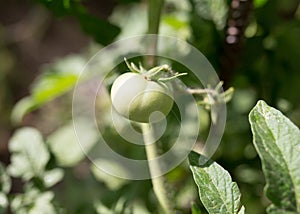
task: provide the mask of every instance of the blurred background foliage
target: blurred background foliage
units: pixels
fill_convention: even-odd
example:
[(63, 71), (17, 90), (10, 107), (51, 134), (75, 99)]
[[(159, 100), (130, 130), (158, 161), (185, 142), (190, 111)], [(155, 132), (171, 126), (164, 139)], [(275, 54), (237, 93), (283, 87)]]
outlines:
[[(157, 213), (156, 200), (149, 181), (128, 181), (110, 176), (99, 170), (86, 159), (77, 143), (71, 120), (72, 89), (76, 83), (79, 74), (88, 59), (101, 48), (113, 41), (147, 32), (147, 5), (145, 1), (137, 0), (35, 0), (12, 0), (0, 2), (0, 161), (0, 213), (19, 213)], [(252, 140), (247, 115), (258, 99), (263, 99), (286, 114), (296, 124), (300, 127), (300, 77), (299, 73), (300, 61), (300, 0), (252, 0), (166, 0), (161, 19), (160, 34), (174, 36), (187, 41), (199, 49), (211, 61), (221, 80), (225, 80), (225, 89), (232, 85), (236, 90), (232, 100), (227, 106), (227, 120), (226, 129), (220, 146), (214, 157), (217, 162), (230, 172), (242, 191), (242, 202), (246, 208), (246, 213), (253, 214), (263, 213), (268, 201), (263, 195), (264, 180), (261, 170), (260, 161), (252, 144)], [(128, 145), (115, 131), (112, 124), (107, 123), (109, 100), (108, 88), (112, 81), (119, 73), (124, 72), (124, 65), (120, 65), (107, 81), (107, 87), (102, 89), (96, 103), (98, 110), (97, 119), (102, 123), (99, 127), (106, 138), (116, 143), (110, 145), (121, 153), (131, 157), (144, 157), (144, 151)], [(201, 207), (197, 195), (197, 191), (187, 164), (184, 163), (167, 175), (176, 208), (183, 213), (190, 213), (190, 202), (195, 202)], [(208, 112), (200, 107), (201, 131), (198, 142), (204, 141), (210, 121)], [(96, 133), (86, 130), (88, 138), (88, 148), (92, 148), (97, 141)], [(173, 129), (169, 129), (162, 138), (170, 143), (176, 136)], [(184, 77), (184, 81), (197, 88), (192, 78)], [(169, 124), (175, 128), (179, 125), (170, 116)], [(173, 68), (179, 71), (183, 68), (174, 62)], [(15, 129), (28, 125), (35, 128)], [(112, 167), (118, 167), (111, 163), (106, 163)], [(85, 120), (81, 126), (85, 128)]]

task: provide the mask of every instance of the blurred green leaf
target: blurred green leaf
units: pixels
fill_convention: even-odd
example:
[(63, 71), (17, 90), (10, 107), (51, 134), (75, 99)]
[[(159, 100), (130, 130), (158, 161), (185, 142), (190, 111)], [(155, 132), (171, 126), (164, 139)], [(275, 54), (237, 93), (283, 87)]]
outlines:
[(121, 33), (118, 35), (118, 39), (128, 37), (134, 35), (145, 33), (147, 30), (147, 25), (144, 24), (147, 23), (147, 8), (139, 4), (133, 4), (133, 5), (129, 7), (124, 5), (120, 5), (115, 8), (109, 18), (111, 22), (119, 25), (122, 29)]
[(111, 210), (102, 203), (99, 201), (96, 203), (95, 204), (95, 208), (97, 213), (100, 214), (115, 214), (114, 211)]
[(236, 91), (235, 90), (232, 101), (232, 105), (236, 112), (241, 113), (248, 113), (254, 105), (256, 100), (256, 95), (254, 91), (249, 89), (240, 89)]
[(7, 196), (10, 191), (11, 187), (11, 180), (4, 167), (0, 161), (0, 213), (5, 213), (5, 211), (8, 205), (8, 200)]
[(29, 96), (23, 98), (16, 103), (12, 111), (11, 116), (11, 120), (13, 124), (19, 124), (22, 120), (24, 116), (28, 113), (32, 111), (37, 108), (37, 103), (32, 99), (33, 98)]
[(105, 206), (105, 205), (98, 201), (95, 205), (97, 213), (102, 214), (132, 214), (134, 213), (129, 210), (131, 209), (127, 209), (126, 202), (126, 198), (122, 197), (118, 199), (113, 207), (114, 208), (109, 208)]
[(121, 32), (120, 28), (114, 25), (113, 25), (105, 20), (100, 19), (94, 16), (86, 14), (82, 13), (84, 14), (78, 14), (77, 17), (79, 21), (84, 32), (88, 34), (93, 36), (94, 40), (99, 43), (105, 45), (107, 45), (113, 41), (116, 36)]
[(123, 4), (134, 3), (135, 2), (139, 2), (142, 0), (116, 0), (119, 2)]
[(44, 5), (50, 10), (57, 16), (61, 16), (70, 15), (76, 11), (78, 10), (82, 10), (82, 6), (78, 3), (80, 3), (80, 1), (66, 0), (35, 0), (38, 2)]
[(197, 14), (204, 19), (209, 20), (210, 20), (216, 25), (217, 29), (221, 30), (225, 27), (228, 10), (227, 2), (224, 0), (191, 0)]
[(37, 105), (40, 105), (56, 97), (61, 95), (67, 91), (74, 86), (77, 80), (77, 75), (70, 74), (54, 73), (49, 73), (44, 75), (37, 81), (32, 90), (32, 97)]
[[(300, 131), (292, 122), (279, 111), (269, 106), (263, 101), (259, 101), (250, 113), (249, 118), (253, 135), (255, 147), (262, 161), (263, 171), (265, 175), (267, 184), (265, 190), (267, 197), (272, 201), (273, 205), (268, 209), (270, 213), (285, 213), (289, 212), (300, 213), (300, 169), (299, 165), (300, 161)], [(279, 212), (280, 209), (283, 212)]]
[(43, 69), (43, 73), (35, 80), (31, 88), (31, 96), (34, 101), (37, 105), (41, 105), (65, 93), (71, 89), (75, 85), (80, 74), (85, 65), (86, 61), (81, 57), (76, 55), (72, 55), (66, 57), (51, 64), (47, 66)]
[(270, 214), (295, 214), (295, 212), (293, 211), (289, 211), (282, 209), (281, 209), (277, 207), (272, 204), (273, 205), (270, 205), (267, 209), (267, 213)]
[[(189, 156), (190, 166), (193, 174), (194, 180), (198, 187), (199, 191), (200, 199), (206, 209), (209, 213), (238, 214), (241, 209), (242, 205), (240, 200), (241, 196), (239, 189), (236, 183), (232, 181), (230, 174), (218, 164), (210, 160), (208, 160), (203, 156), (192, 151)], [(205, 163), (204, 165), (201, 163)]]
[(202, 214), (201, 210), (199, 209), (197, 205), (193, 203), (192, 206), (192, 214)]
[[(178, 190), (176, 190), (174, 203), (176, 207), (185, 207), (192, 202), (198, 197), (198, 191), (199, 190), (195, 189), (195, 183), (188, 171), (184, 171), (187, 170), (190, 170), (188, 169), (189, 166), (188, 165), (184, 164), (184, 167), (188, 167), (183, 171), (184, 174), (180, 175), (181, 174), (175, 174), (173, 178), (173, 181), (179, 181), (181, 176), (187, 177), (188, 175), (189, 177), (181, 180), (184, 180), (184, 182)], [(169, 177), (166, 178), (170, 181), (168, 182), (172, 182), (171, 178)], [(171, 172), (172, 173), (176, 172), (176, 170), (181, 169), (178, 167), (177, 169)], [(197, 207), (198, 206), (194, 203), (193, 203), (191, 204)], [(166, 175), (170, 175), (169, 173)]]
[(254, 0), (254, 5), (256, 8), (264, 6), (268, 1), (269, 0)]
[[(101, 182), (105, 183), (108, 188), (112, 190), (116, 190), (118, 189), (128, 182), (128, 180), (122, 179), (111, 175), (98, 168), (96, 165), (98, 161), (101, 161), (103, 165), (104, 160), (94, 160), (95, 164), (94, 164), (91, 165), (91, 170), (96, 179)], [(106, 160), (108, 166), (111, 165), (111, 167), (115, 167), (115, 165), (114, 164), (107, 161)]]
[(47, 66), (43, 69), (43, 73), (35, 80), (31, 88), (31, 95), (20, 100), (15, 106), (12, 111), (11, 118), (12, 122), (16, 124), (20, 123), (25, 114), (30, 112), (38, 108), (44, 104), (66, 93), (74, 87), (77, 82), (80, 73), (84, 67), (85, 61), (82, 57), (75, 55), (71, 55), (55, 62), (52, 64)]
[(11, 175), (16, 177), (20, 177), (25, 180), (29, 180), (34, 177), (42, 177), (45, 170), (46, 165), (49, 160), (50, 156), (48, 151), (43, 141), (41, 133), (37, 129), (26, 127), (21, 129), (17, 130), (9, 142), (9, 150), (12, 154), (11, 155), (11, 163), (8, 167), (8, 170)]
[(77, 82), (77, 75), (69, 74), (49, 73), (41, 77), (36, 83), (32, 90), (31, 96), (26, 97), (17, 102), (12, 111), (11, 115), (11, 119), (14, 124), (19, 124), (24, 116), (28, 113), (36, 109), (42, 105), (63, 94), (70, 90)]
[(40, 3), (46, 6), (49, 10), (53, 11), (56, 16), (74, 16), (79, 22), (83, 31), (94, 38), (95, 41), (101, 43), (99, 44), (107, 45), (113, 41), (116, 36), (120, 33), (120, 28), (108, 22), (107, 20), (91, 15), (86, 8), (82, 5), (80, 0), (76, 1), (66, 0), (36, 0)]
[(179, 19), (174, 15), (166, 15), (163, 17), (163, 21), (167, 24), (178, 30), (183, 27), (186, 27), (187, 23), (186, 22)]
[(5, 213), (6, 210), (8, 206), (8, 200), (7, 195), (2, 192), (0, 192), (0, 213)]
[(245, 212), (245, 207), (243, 205), (238, 213), (239, 214), (244, 214)]
[(64, 171), (62, 169), (56, 168), (49, 171), (46, 171), (43, 178), (44, 184), (46, 188), (52, 187), (54, 185), (63, 179), (64, 173)]
[[(139, 34), (143, 34), (147, 32), (147, 25), (144, 24), (147, 23), (147, 7), (142, 4), (133, 4), (129, 6), (127, 5), (118, 5), (114, 10), (109, 19), (113, 23), (118, 24), (122, 30), (118, 37), (120, 39)], [(186, 39), (190, 37), (189, 18), (189, 10), (185, 8), (188, 7), (188, 3), (184, 1), (173, 1), (172, 4), (177, 9), (167, 14), (163, 13), (161, 18), (160, 27), (160, 35), (174, 36), (178, 37), (182, 39)]]
[(57, 213), (53, 204), (52, 203), (54, 196), (53, 192), (47, 191), (49, 192), (43, 192), (43, 193), (36, 189), (31, 189), (29, 190), (23, 194), (16, 195), (13, 199), (11, 203), (11, 206), (13, 213), (18, 214), (42, 214), (40, 213), (47, 214), (57, 214)]
[(126, 207), (126, 198), (122, 197), (116, 202), (116, 203), (114, 207), (114, 213), (118, 213), (122, 214), (129, 213), (124, 211), (127, 210)]
[(7, 193), (5, 194), (9, 193), (9, 192), (11, 188), (11, 180), (9, 176), (6, 171), (5, 167), (3, 166), (1, 162), (0, 163), (0, 192)]
[[(128, 210), (128, 214), (151, 214), (146, 208), (144, 204), (136, 202), (137, 203), (132, 204), (129, 208)], [(132, 208), (132, 210), (129, 209)]]
[[(74, 128), (73, 123), (69, 123), (66, 125), (60, 128), (47, 137), (47, 142), (49, 146), (60, 166), (73, 166), (75, 165), (85, 158), (85, 152), (88, 152), (93, 146), (97, 142), (98, 132), (94, 130), (94, 129), (90, 127), (89, 122), (84, 119), (79, 123), (82, 131), (85, 132), (85, 139), (79, 142), (79, 140), (76, 135)], [(84, 148), (84, 151), (81, 149)]]

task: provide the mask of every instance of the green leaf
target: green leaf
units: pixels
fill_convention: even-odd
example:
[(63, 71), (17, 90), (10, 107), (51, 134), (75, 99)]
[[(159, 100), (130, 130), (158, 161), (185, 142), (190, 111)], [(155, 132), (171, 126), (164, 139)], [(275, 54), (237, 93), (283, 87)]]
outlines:
[[(127, 207), (127, 201), (125, 197), (122, 197), (118, 199), (112, 208), (109, 208), (104, 205), (101, 201), (96, 202), (95, 205), (96, 212), (100, 214), (132, 214), (136, 213), (131, 207)], [(144, 210), (139, 210), (137, 214), (148, 214), (148, 212)]]
[(249, 118), (254, 140), (254, 145), (262, 161), (262, 166), (266, 179), (266, 185), (265, 190), (267, 197), (271, 200), (274, 205), (269, 210), (270, 213), (280, 213), (274, 210), (281, 210), (285, 213), (291, 212), (300, 213), (300, 169), (299, 165), (300, 161), (300, 131), (292, 122), (279, 111), (269, 106), (263, 101), (259, 101), (250, 113)]
[(201, 211), (195, 203), (192, 204), (192, 208), (191, 211), (192, 209), (192, 214), (202, 214), (202, 212)]
[(97, 213), (100, 214), (114, 214), (114, 211), (111, 210), (107, 207), (100, 201), (99, 201), (95, 203), (95, 208)]
[(86, 62), (82, 57), (75, 55), (71, 55), (53, 63), (49, 66), (47, 66), (43, 69), (43, 73), (35, 80), (31, 88), (31, 96), (34, 101), (37, 105), (41, 105), (65, 93), (71, 89), (77, 82), (78, 76), (79, 78), (80, 73), (84, 67)]
[(52, 205), (52, 201), (54, 197), (54, 193), (50, 191), (44, 192), (40, 192), (39, 190), (35, 189), (30, 189), (23, 194), (19, 194), (14, 197), (11, 203), (11, 206), (13, 213), (20, 214), (42, 214), (40, 213), (47, 214), (56, 214), (55, 208), (53, 204)]
[(106, 45), (110, 44), (113, 40), (120, 32), (120, 28), (114, 25), (113, 25), (105, 20), (103, 20), (91, 15), (83, 13), (84, 14), (78, 14), (77, 17), (81, 25), (81, 27), (85, 33), (90, 35), (93, 36), (94, 40), (99, 43), (105, 45)]
[[(218, 164), (197, 153), (191, 152), (189, 156), (190, 165), (193, 175), (194, 180), (198, 187), (200, 198), (204, 206), (209, 213), (213, 213), (218, 214), (218, 213), (227, 214), (235, 214), (239, 212), (241, 208), (241, 204), (240, 200), (241, 196), (240, 192), (236, 183), (232, 181), (230, 174)], [(205, 163), (204, 165), (201, 163)]]
[[(93, 146), (97, 142), (98, 132), (89, 126), (89, 122), (83, 119), (79, 122), (82, 132), (85, 132), (85, 139), (79, 143), (74, 128), (73, 123), (70, 123), (62, 127), (47, 137), (47, 142), (57, 161), (60, 166), (73, 166), (85, 158), (85, 153), (83, 152), (88, 152)], [(84, 151), (82, 150), (84, 147)]]
[(68, 92), (74, 87), (77, 82), (79, 75), (85, 64), (85, 60), (81, 57), (76, 55), (71, 55), (55, 62), (49, 66), (45, 67), (42, 74), (35, 80), (31, 88), (31, 95), (24, 98), (19, 101), (15, 106), (12, 111), (11, 118), (13, 123), (17, 124), (20, 123), (25, 114), (30, 112), (40, 107), (44, 104)]
[(37, 105), (39, 105), (49, 101), (56, 97), (61, 95), (70, 89), (75, 85), (78, 76), (73, 74), (53, 73), (47, 73), (40, 78), (34, 87), (32, 91), (32, 94), (33, 98)]
[[(109, 161), (99, 159), (95, 159), (97, 160), (94, 160), (94, 164), (91, 165), (91, 170), (93, 174), (97, 180), (104, 183), (109, 189), (114, 190), (120, 189), (122, 186), (128, 182), (128, 180), (116, 177), (105, 172), (97, 167), (97, 163), (100, 162), (101, 162), (102, 166), (104, 164), (108, 166), (115, 167), (119, 167), (121, 166), (117, 166), (113, 163)], [(121, 170), (123, 170), (122, 168)]]
[(49, 160), (50, 156), (48, 151), (43, 141), (41, 133), (37, 129), (26, 127), (21, 129), (17, 130), (9, 142), (9, 150), (12, 154), (11, 159), (11, 163), (8, 168), (10, 175), (17, 177), (21, 177), (25, 180), (29, 180), (34, 177), (42, 177), (45, 170), (46, 165)]
[(243, 205), (238, 213), (239, 214), (245, 214), (245, 207)]
[(16, 103), (12, 111), (11, 116), (11, 120), (13, 124), (17, 124), (21, 123), (22, 120), (25, 115), (30, 112), (34, 110), (38, 107), (38, 104), (32, 99), (33, 98), (29, 96), (23, 98)]
[(47, 188), (51, 187), (60, 181), (61, 181), (64, 175), (64, 171), (62, 169), (56, 168), (57, 169), (53, 169), (49, 171), (46, 171), (43, 178), (44, 184), (46, 188), (47, 186)]
[(0, 192), (2, 192), (8, 194), (11, 188), (11, 180), (9, 176), (6, 171), (5, 167), (3, 166), (1, 162), (0, 163)]
[(7, 196), (10, 191), (11, 187), (11, 180), (9, 176), (6, 171), (5, 167), (3, 166), (1, 162), (0, 163), (0, 213), (5, 213), (5, 211), (8, 205), (8, 200)]
[[(147, 16), (147, 8), (142, 4), (133, 4), (129, 7), (126, 5), (117, 5), (114, 9), (109, 19), (112, 23), (116, 24), (122, 28), (121, 32), (116, 39), (121, 39), (126, 38), (133, 35), (144, 34), (147, 30), (147, 25), (146, 25), (148, 17)], [(188, 1), (172, 1), (171, 5), (173, 9), (171, 14), (167, 12), (162, 14), (160, 24), (159, 30), (162, 35), (174, 36), (178, 37), (182, 39), (186, 39), (190, 37), (189, 16), (189, 5)], [(123, 19), (125, 15), (128, 18)]]
[(8, 200), (7, 195), (2, 192), (0, 192), (0, 213), (5, 213), (6, 210), (8, 206)]
[(134, 3), (142, 1), (140, 0), (117, 0), (119, 3), (123, 4)]
[(116, 36), (120, 33), (120, 28), (108, 22), (107, 20), (99, 18), (90, 14), (80, 1), (62, 0), (36, 0), (46, 6), (49, 10), (53, 11), (55, 15), (60, 16), (72, 16), (76, 18), (79, 22), (82, 28), (87, 34), (92, 36), (96, 42), (101, 43), (99, 44), (107, 45), (113, 41)]
[(61, 0), (35, 0), (38, 2), (42, 4), (48, 8), (50, 10), (57, 16), (60, 16), (73, 15), (71, 14), (76, 12), (74, 11), (81, 10), (82, 7), (80, 6), (79, 1)]
[(289, 211), (281, 209), (277, 207), (272, 204), (267, 208), (267, 213), (270, 214), (284, 214), (282, 213), (287, 214), (295, 214), (295, 212), (293, 211)]
[(264, 6), (268, 1), (269, 0), (254, 0), (254, 6), (257, 8)]
[(193, 5), (196, 12), (199, 16), (207, 20), (211, 20), (216, 25), (217, 29), (221, 30), (225, 27), (228, 10), (228, 8), (227, 4), (225, 0), (192, 0)]

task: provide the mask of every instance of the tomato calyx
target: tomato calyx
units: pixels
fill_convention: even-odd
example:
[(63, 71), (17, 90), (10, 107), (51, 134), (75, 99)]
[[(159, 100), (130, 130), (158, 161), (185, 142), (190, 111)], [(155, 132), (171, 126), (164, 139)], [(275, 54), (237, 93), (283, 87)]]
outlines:
[(125, 57), (124, 60), (128, 68), (131, 72), (136, 73), (143, 75), (146, 80), (151, 81), (161, 82), (165, 83), (173, 80), (181, 76), (187, 75), (187, 73), (179, 73), (177, 72), (175, 73), (170, 66), (166, 64), (154, 67), (149, 70), (146, 70), (140, 63), (138, 68), (133, 62), (129, 63)]

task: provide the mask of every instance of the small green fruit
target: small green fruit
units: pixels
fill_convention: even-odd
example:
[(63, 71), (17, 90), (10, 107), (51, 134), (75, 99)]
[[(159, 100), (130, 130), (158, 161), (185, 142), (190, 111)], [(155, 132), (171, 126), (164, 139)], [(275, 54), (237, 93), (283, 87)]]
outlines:
[[(173, 98), (172, 91), (167, 84), (157, 81), (153, 81), (148, 79), (144, 75), (136, 73), (129, 72), (124, 74), (123, 74), (116, 79), (112, 85), (111, 94), (112, 105), (118, 113), (132, 121), (145, 123), (152, 122), (156, 122), (164, 118), (169, 113), (172, 108), (173, 104)], [(155, 114), (159, 112), (162, 114)]]

